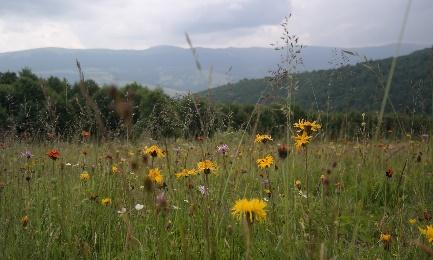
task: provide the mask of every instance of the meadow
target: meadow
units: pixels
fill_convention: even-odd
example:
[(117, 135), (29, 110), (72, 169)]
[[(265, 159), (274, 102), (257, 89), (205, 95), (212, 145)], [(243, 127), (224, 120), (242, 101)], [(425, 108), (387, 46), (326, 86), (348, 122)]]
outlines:
[[(392, 140), (375, 140), (364, 138), (350, 140), (328, 141), (321, 135), (322, 129), (300, 129), (298, 124), (298, 132), (281, 140), (265, 135), (256, 136), (239, 132), (221, 132), (209, 138), (154, 140), (146, 137), (132, 142), (119, 141), (97, 142), (86, 132), (80, 133), (80, 142), (45, 141), (40, 143), (12, 141), (3, 143), (0, 152), (0, 259), (273, 259), (430, 259), (433, 255), (433, 230), (432, 223), (433, 177), (432, 144), (427, 136), (413, 136)], [(303, 137), (303, 131), (311, 131)]]

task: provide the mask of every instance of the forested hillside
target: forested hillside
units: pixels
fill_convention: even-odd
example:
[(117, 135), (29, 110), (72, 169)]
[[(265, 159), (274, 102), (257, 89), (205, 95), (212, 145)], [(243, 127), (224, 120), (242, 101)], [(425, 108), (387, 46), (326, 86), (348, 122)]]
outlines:
[[(295, 103), (303, 109), (310, 111), (334, 111), (343, 112), (352, 111), (371, 112), (379, 110), (392, 58), (382, 60), (363, 62), (353, 66), (346, 66), (336, 69), (306, 72), (295, 75), (297, 83), (295, 94)], [(391, 105), (387, 106), (387, 111), (393, 111), (392, 105), (396, 111), (404, 113), (432, 113), (432, 96), (433, 92), (432, 77), (432, 49), (425, 49), (398, 58), (390, 95)], [(241, 103), (252, 104), (257, 102), (261, 96), (262, 103), (271, 103), (282, 99), (286, 96), (287, 90), (285, 86), (278, 86), (271, 82), (271, 77), (261, 79), (245, 79), (235, 83), (222, 86), (211, 90), (212, 99), (217, 102), (232, 103)], [(206, 96), (208, 91), (202, 91), (200, 95)]]

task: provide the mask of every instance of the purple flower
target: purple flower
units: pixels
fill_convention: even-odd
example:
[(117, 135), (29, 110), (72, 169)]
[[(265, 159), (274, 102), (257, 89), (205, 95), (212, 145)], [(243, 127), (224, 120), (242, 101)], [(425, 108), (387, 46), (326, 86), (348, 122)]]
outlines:
[(164, 192), (160, 192), (156, 197), (156, 201), (157, 211), (158, 213), (162, 211), (167, 211), (168, 209), (169, 204), (166, 196)]
[(229, 148), (227, 144), (219, 144), (221, 145), (217, 146), (217, 151), (218, 153), (222, 153), (224, 156), (229, 150)]
[(159, 204), (163, 204), (167, 202), (167, 199), (165, 195), (165, 192), (163, 192), (159, 193), (156, 197), (156, 202)]
[(31, 151), (27, 150), (21, 153), (21, 157), (25, 158), (30, 159), (33, 157), (33, 153), (32, 155)]
[(198, 188), (202, 195), (208, 195), (209, 194), (208, 190), (205, 186), (201, 185), (198, 187)]

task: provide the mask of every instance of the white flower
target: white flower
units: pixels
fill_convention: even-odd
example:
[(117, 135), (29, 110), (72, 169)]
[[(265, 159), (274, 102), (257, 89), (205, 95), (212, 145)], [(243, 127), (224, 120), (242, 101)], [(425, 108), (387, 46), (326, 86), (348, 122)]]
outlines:
[(144, 205), (138, 203), (138, 204), (135, 205), (135, 209), (138, 211), (143, 209), (144, 207)]
[(67, 166), (71, 166), (73, 164), (69, 163), (64, 164)]
[(127, 209), (124, 207), (123, 207), (118, 211), (117, 212), (117, 213), (122, 214), (126, 213)]
[(173, 206), (172, 205), (173, 209), (178, 210), (180, 208), (174, 205)]
[(299, 191), (299, 195), (302, 197), (307, 198), (307, 194), (306, 196), (302, 191)]

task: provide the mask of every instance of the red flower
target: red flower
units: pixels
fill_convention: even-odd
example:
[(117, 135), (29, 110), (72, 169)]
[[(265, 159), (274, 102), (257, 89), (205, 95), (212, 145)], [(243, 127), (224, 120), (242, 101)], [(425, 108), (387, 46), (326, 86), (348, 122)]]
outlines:
[(385, 173), (388, 178), (391, 178), (393, 176), (394, 172), (392, 168), (388, 168)]
[(287, 157), (288, 153), (287, 146), (284, 144), (280, 144), (278, 147), (278, 154), (281, 159), (285, 159)]
[(90, 136), (90, 132), (86, 131), (83, 130), (81, 134), (84, 139), (88, 139)]
[(60, 152), (57, 150), (55, 149), (50, 150), (47, 154), (52, 160), (58, 160), (56, 159), (60, 158)]

